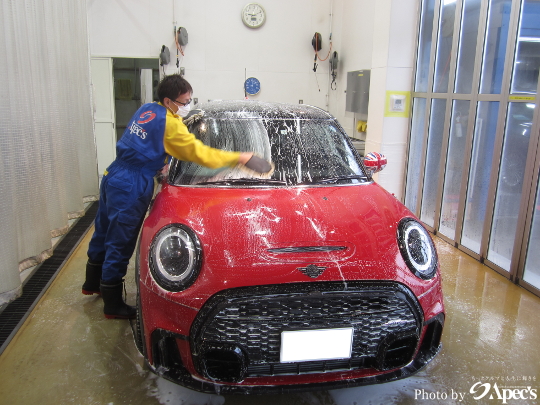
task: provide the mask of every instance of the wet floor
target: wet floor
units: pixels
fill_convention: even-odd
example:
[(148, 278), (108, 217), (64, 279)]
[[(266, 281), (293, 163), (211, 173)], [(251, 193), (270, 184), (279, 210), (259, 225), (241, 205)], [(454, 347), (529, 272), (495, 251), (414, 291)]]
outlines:
[[(441, 263), (447, 315), (443, 338), (443, 349), (434, 361), (413, 377), (380, 385), (328, 391), (319, 391), (289, 395), (241, 396), (203, 394), (186, 389), (156, 376), (147, 370), (134, 344), (129, 321), (105, 320), (102, 314), (102, 300), (96, 296), (81, 295), (80, 288), (83, 281), (89, 232), (0, 358), (0, 404), (147, 404), (182, 405), (260, 404), (277, 405), (452, 404), (537, 404), (540, 387), (540, 299), (435, 237)], [(134, 303), (135, 287), (131, 268), (127, 282), (129, 303)]]

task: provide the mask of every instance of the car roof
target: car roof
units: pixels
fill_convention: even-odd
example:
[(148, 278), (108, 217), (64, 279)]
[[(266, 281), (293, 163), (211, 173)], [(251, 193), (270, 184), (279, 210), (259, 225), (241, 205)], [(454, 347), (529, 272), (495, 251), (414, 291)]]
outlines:
[(291, 104), (272, 102), (268, 102), (249, 100), (229, 100), (225, 101), (210, 101), (196, 105), (196, 110), (203, 110), (205, 117), (209, 117), (217, 119), (309, 119), (335, 119), (332, 115), (320, 108), (303, 104)]

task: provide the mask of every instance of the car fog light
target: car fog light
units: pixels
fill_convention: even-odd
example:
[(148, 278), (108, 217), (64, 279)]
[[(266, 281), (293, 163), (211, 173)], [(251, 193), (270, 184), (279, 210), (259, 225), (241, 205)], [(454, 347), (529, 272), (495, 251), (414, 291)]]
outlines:
[(205, 375), (212, 380), (237, 383), (243, 381), (247, 370), (247, 360), (242, 350), (238, 347), (232, 345), (222, 344), (214, 344), (210, 342), (205, 345), (201, 359), (204, 372)]
[(175, 224), (164, 228), (157, 234), (152, 243), (150, 254), (150, 267), (152, 274), (159, 285), (164, 288), (171, 291), (180, 291), (190, 286), (195, 280), (199, 273), (201, 261), (201, 249), (199, 240), (193, 231), (189, 228), (180, 224)]
[(438, 261), (435, 247), (431, 238), (427, 231), (419, 222), (411, 218), (406, 218), (401, 220), (398, 226), (398, 243), (401, 254), (409, 269), (418, 277), (424, 279), (431, 279), (435, 274), (437, 269)]

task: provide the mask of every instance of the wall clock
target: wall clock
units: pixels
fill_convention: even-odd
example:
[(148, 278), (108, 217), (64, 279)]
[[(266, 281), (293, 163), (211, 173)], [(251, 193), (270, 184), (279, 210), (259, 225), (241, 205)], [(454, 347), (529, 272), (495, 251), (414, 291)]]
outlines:
[(245, 80), (244, 86), (246, 93), (250, 95), (254, 95), (259, 93), (261, 88), (260, 82), (257, 78), (253, 77), (250, 77)]
[(252, 28), (257, 28), (263, 25), (265, 21), (266, 17), (265, 11), (261, 5), (257, 3), (249, 3), (245, 5), (241, 13), (242, 20), (247, 27)]

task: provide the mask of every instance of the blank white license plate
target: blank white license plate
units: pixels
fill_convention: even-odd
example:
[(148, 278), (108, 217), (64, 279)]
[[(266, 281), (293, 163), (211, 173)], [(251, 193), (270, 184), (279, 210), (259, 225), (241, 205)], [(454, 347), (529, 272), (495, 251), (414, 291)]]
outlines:
[(282, 363), (287, 362), (294, 362), (350, 358), (353, 338), (353, 328), (334, 328), (332, 329), (302, 330), (294, 331), (283, 331), (281, 334), (281, 343), (280, 360)]

